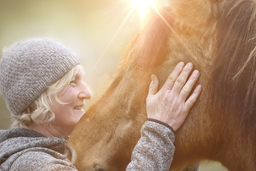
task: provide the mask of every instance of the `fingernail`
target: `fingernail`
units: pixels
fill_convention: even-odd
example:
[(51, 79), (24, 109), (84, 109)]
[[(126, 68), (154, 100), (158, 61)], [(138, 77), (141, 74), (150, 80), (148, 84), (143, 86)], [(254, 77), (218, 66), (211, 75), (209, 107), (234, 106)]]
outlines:
[(186, 66), (190, 68), (193, 68), (193, 65), (190, 61), (189, 64), (188, 62)]
[(151, 81), (154, 81), (154, 74), (152, 74), (151, 77)]
[(202, 90), (202, 86), (200, 85), (199, 85), (196, 87), (197, 91), (201, 91)]
[(183, 67), (184, 66), (184, 62), (179, 62), (178, 65)]
[(198, 70), (194, 70), (193, 74), (196, 76), (200, 75), (199, 74), (199, 71)]

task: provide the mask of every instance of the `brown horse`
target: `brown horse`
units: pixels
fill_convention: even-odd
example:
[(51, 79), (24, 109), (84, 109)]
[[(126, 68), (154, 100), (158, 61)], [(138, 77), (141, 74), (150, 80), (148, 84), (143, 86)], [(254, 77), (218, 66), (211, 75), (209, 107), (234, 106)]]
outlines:
[(171, 169), (180, 169), (205, 159), (219, 161), (231, 171), (250, 171), (256, 169), (256, 65), (256, 1), (250, 0), (169, 0), (170, 6), (160, 11), (145, 28), (131, 43), (127, 48), (121, 60), (114, 80), (106, 92), (86, 113), (77, 125), (70, 137), (68, 144), (72, 154), (72, 161), (79, 170), (124, 170), (130, 159), (131, 153), (140, 136), (139, 130), (147, 118), (145, 104), (151, 74), (157, 74), (161, 86), (176, 64), (180, 61), (186, 62), (191, 61), (201, 73), (199, 82), (204, 89), (200, 97), (183, 126), (177, 131), (175, 144), (176, 148), (175, 154)]

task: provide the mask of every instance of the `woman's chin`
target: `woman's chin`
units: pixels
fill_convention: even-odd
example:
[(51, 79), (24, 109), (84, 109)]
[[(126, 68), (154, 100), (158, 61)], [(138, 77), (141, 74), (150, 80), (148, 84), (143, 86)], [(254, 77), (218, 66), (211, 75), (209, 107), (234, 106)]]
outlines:
[(78, 122), (85, 113), (85, 110), (83, 109), (78, 110), (74, 109), (73, 112), (73, 116), (72, 117), (76, 118), (77, 122)]
[(85, 112), (85, 110), (83, 109), (73, 109), (73, 115), (81, 115), (82, 116)]

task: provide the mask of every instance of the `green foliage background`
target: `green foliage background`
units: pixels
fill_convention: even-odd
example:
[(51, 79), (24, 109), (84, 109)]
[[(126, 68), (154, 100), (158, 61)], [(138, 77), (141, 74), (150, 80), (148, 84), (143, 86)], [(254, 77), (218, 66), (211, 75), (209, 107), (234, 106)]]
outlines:
[[(0, 0), (0, 49), (7, 47), (14, 43), (25, 39), (36, 38), (50, 38), (62, 42), (73, 50), (79, 58), (85, 70), (86, 75), (85, 80), (93, 92), (93, 98), (87, 105), (87, 107), (104, 91), (111, 81), (120, 56), (125, 46), (140, 29), (142, 23), (139, 19), (140, 17), (138, 11), (134, 10), (124, 22), (123, 22), (128, 15), (132, 6), (127, 0)], [(5, 129), (9, 128), (10, 121), (10, 117), (2, 98), (0, 96), (0, 129)], [(207, 162), (200, 167), (200, 171), (226, 171), (219, 163)]]

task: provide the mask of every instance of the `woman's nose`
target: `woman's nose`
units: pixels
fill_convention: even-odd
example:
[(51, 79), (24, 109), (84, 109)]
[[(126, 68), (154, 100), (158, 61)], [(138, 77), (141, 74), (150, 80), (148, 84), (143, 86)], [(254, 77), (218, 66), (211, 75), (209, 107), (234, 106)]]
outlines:
[(84, 83), (81, 91), (78, 96), (80, 99), (90, 99), (91, 97), (91, 93), (88, 87), (87, 87)]

